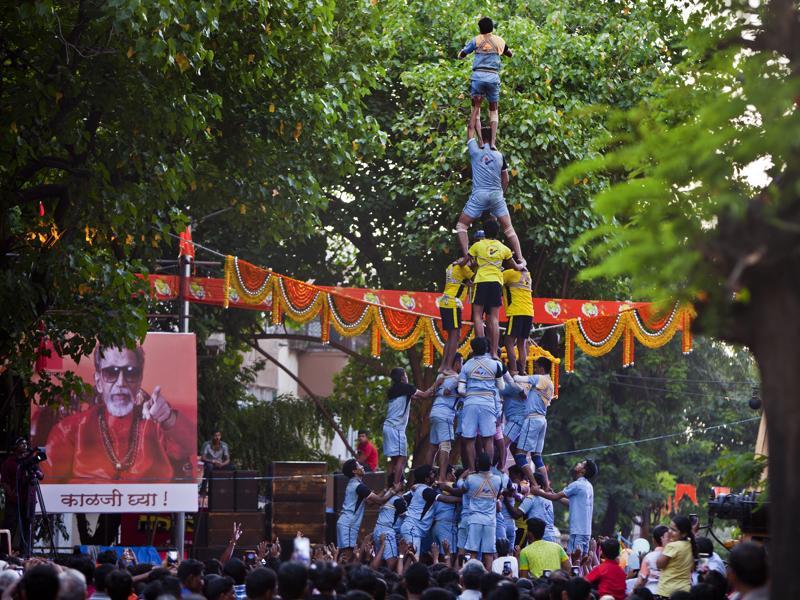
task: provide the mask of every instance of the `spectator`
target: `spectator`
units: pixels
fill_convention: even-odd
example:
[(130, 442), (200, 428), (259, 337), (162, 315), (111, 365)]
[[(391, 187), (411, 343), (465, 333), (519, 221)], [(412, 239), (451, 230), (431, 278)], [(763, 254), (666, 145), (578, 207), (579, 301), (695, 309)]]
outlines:
[(59, 590), (59, 580), (58, 573), (54, 567), (50, 564), (38, 564), (27, 570), (21, 579), (18, 585), (20, 600), (56, 600)]
[(647, 587), (641, 587), (634, 590), (632, 594), (628, 598), (628, 600), (654, 600), (655, 596)]
[(518, 559), (511, 553), (511, 545), (507, 539), (498, 539), (496, 542), (497, 555), (492, 564), (492, 572), (515, 579), (519, 577)]
[(359, 590), (363, 591), (371, 596), (375, 596), (378, 585), (378, 579), (376, 573), (371, 569), (364, 566), (357, 566), (349, 571), (348, 576), (348, 591)]
[(456, 595), (451, 591), (447, 589), (439, 587), (433, 587), (425, 590), (421, 595), (420, 600), (456, 600)]
[(20, 578), (20, 574), (16, 570), (9, 569), (0, 571), (0, 597), (4, 594), (6, 590), (17, 584), (17, 583)]
[(486, 569), (481, 562), (475, 559), (471, 559), (465, 563), (460, 572), (461, 578), (461, 585), (464, 590), (458, 598), (458, 600), (480, 600), (481, 596), (480, 590), (482, 577), (486, 573)]
[(369, 472), (373, 472), (377, 470), (378, 462), (378, 453), (377, 448), (373, 445), (369, 439), (369, 432), (365, 430), (358, 430), (358, 436), (357, 453), (356, 458), (364, 467), (365, 471)]
[(547, 526), (543, 520), (536, 518), (532, 518), (527, 521), (528, 537), (529, 544), (521, 551), (519, 559), (519, 567), (520, 577), (526, 577), (539, 578), (545, 570), (555, 571), (563, 567), (568, 571), (571, 567), (570, 560), (563, 548), (557, 543), (545, 541), (543, 537)]
[(729, 556), (727, 574), (730, 587), (738, 593), (737, 600), (765, 600), (769, 599), (768, 582), (768, 567), (766, 551), (763, 546), (752, 542), (743, 542), (734, 547)]
[(404, 575), (408, 600), (419, 600), (422, 593), (429, 587), (430, 577), (428, 567), (420, 563), (416, 563), (407, 568)]
[(637, 589), (646, 588), (654, 595), (657, 591), (659, 581), (660, 571), (657, 566), (656, 562), (663, 550), (663, 539), (668, 530), (667, 526), (659, 525), (654, 528), (652, 532), (653, 541), (655, 545), (654, 549), (644, 557), (635, 587)]
[(697, 556), (697, 548), (690, 520), (686, 517), (678, 515), (673, 518), (665, 539), (666, 544), (662, 553), (655, 563), (660, 570), (660, 575), (657, 595), (668, 597), (677, 591), (689, 591), (691, 587), (691, 574), (694, 567), (694, 560)]
[(223, 571), (223, 575), (231, 578), (234, 583), (234, 591), (236, 596), (236, 600), (246, 600), (245, 581), (247, 574), (247, 568), (242, 560), (235, 558), (231, 558), (224, 564)]
[(177, 570), (177, 575), (181, 588), (181, 595), (197, 594), (201, 594), (203, 589), (203, 581), (204, 565), (200, 561), (192, 559), (187, 559), (180, 563)]
[[(486, 597), (490, 600), (519, 600), (520, 596), (519, 588), (506, 579), (501, 579), (492, 592)], [(488, 575), (497, 576), (494, 572)]]
[(116, 567), (118, 563), (119, 558), (115, 550), (109, 549), (98, 553), (96, 560), (98, 565), (103, 564), (110, 564)]
[(94, 585), (94, 580), (95, 564), (89, 556), (81, 554), (71, 557), (67, 565), (83, 574), (86, 587), (86, 598), (91, 597), (95, 590)]
[(295, 562), (282, 563), (277, 576), (278, 584), (278, 590), (281, 600), (303, 600), (305, 596), (305, 592), (307, 584), (308, 574), (305, 565)]
[(127, 600), (134, 593), (132, 576), (127, 570), (115, 569), (108, 573), (106, 578), (107, 594), (111, 600)]
[(71, 568), (65, 568), (59, 575), (59, 585), (58, 600), (85, 600), (87, 596), (87, 588), (85, 576), (78, 570)]
[(500, 582), (503, 579), (501, 575), (491, 572), (486, 572), (481, 578), (481, 594), (482, 598), (486, 599), (497, 589)]
[(163, 584), (161, 580), (155, 580), (148, 583), (144, 588), (141, 594), (139, 594), (139, 598), (144, 598), (144, 600), (156, 600), (165, 595), (165, 592)]
[(718, 554), (714, 550), (713, 543), (709, 537), (696, 537), (696, 543), (699, 556), (700, 555), (707, 554), (707, 564), (699, 569), (699, 575), (703, 575), (711, 571), (716, 571), (722, 574), (723, 576), (726, 575), (726, 568), (724, 563)]
[(222, 575), (222, 564), (219, 559), (213, 558), (215, 559), (209, 559), (204, 562), (204, 575)]
[(227, 576), (211, 576), (206, 582), (204, 588), (204, 593), (206, 600), (235, 600), (234, 580)]
[(94, 581), (93, 580), (95, 590), (93, 594), (88, 597), (92, 600), (110, 600), (110, 597), (107, 592), (107, 578), (110, 573), (115, 570), (115, 566), (107, 563), (103, 564), (100, 564), (95, 568)]
[(245, 582), (246, 596), (248, 600), (272, 600), (275, 590), (277, 579), (276, 573), (272, 570), (260, 566), (247, 575)]
[(583, 578), (579, 577), (573, 577), (567, 582), (566, 587), (567, 600), (590, 600), (592, 597), (592, 586), (590, 582)]
[(625, 600), (626, 592), (626, 578), (624, 570), (620, 567), (617, 561), (620, 552), (619, 541), (613, 538), (607, 538), (601, 542), (600, 546), (603, 560), (601, 564), (593, 569), (587, 576), (586, 579), (589, 583), (596, 587), (599, 594), (613, 596), (614, 600)]

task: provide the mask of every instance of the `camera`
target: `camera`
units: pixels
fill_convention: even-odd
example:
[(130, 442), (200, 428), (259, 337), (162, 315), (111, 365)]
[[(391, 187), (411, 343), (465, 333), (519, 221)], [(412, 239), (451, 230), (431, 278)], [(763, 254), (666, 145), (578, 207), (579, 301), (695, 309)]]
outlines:
[(47, 460), (47, 455), (44, 447), (38, 447), (31, 450), (19, 459), (18, 460), (18, 464), (20, 468), (26, 471), (31, 472), (38, 470), (38, 465), (39, 463)]
[(767, 533), (769, 523), (768, 514), (769, 502), (759, 502), (757, 492), (751, 492), (747, 494), (730, 494), (713, 497), (709, 500), (708, 507), (709, 520), (716, 518), (724, 520), (732, 520), (737, 521), (740, 529), (747, 533)]

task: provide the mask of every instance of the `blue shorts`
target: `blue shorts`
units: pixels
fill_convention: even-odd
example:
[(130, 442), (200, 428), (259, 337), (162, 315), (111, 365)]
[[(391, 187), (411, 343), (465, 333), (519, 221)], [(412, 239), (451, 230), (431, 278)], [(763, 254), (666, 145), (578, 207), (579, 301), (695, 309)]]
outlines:
[(349, 524), (342, 523), (337, 520), (336, 532), (337, 530), (337, 544), (338, 548), (352, 548), (356, 546), (357, 542), (357, 538), (360, 527)]
[(502, 191), (498, 190), (494, 191), (483, 191), (479, 190), (472, 192), (462, 211), (466, 215), (472, 219), (478, 219), (485, 211), (489, 211), (494, 217), (498, 218), (509, 215), (509, 212)]
[(576, 548), (580, 548), (583, 554), (587, 554), (589, 550), (590, 535), (570, 534), (568, 544), (567, 552), (570, 557), (572, 553)]
[(451, 554), (456, 552), (458, 545), (458, 537), (456, 523), (452, 521), (435, 521), (433, 528), (433, 538), (435, 542), (439, 544), (440, 550), (444, 553), (442, 541), (446, 540), (449, 545)]
[(462, 436), (463, 413), (463, 409), (456, 413), (456, 422), (455, 435), (458, 437)]
[(468, 527), (468, 532), (466, 546), (466, 550), (473, 553), (492, 554), (496, 553), (496, 526), (494, 523), (489, 525), (471, 524)]
[(381, 535), (385, 535), (385, 542), (383, 556), (383, 560), (389, 560), (398, 556), (397, 540), (395, 532), (393, 529), (376, 529), (373, 534), (374, 545), (376, 550), (380, 547), (380, 539)]
[(517, 532), (516, 524), (513, 518), (506, 517), (505, 523), (506, 535), (506, 539), (508, 540), (511, 547), (512, 551), (516, 540), (516, 530)]
[(403, 456), (407, 456), (407, 442), (405, 430), (398, 429), (388, 425), (383, 425), (383, 453), (386, 457)]
[(465, 438), (475, 438), (479, 433), (481, 437), (494, 437), (496, 430), (496, 417), (493, 408), (476, 405), (465, 406), (462, 411), (462, 436)]
[(525, 420), (517, 442), (518, 448), (526, 452), (542, 453), (547, 425), (547, 420), (543, 417), (528, 417)]
[(524, 419), (515, 418), (506, 421), (503, 428), (503, 432), (504, 436), (512, 442), (517, 442), (522, 429), (524, 423)]
[(413, 522), (405, 521), (401, 527), (401, 534), (403, 539), (409, 544), (413, 545), (417, 554), (420, 552), (421, 545), (424, 534)]
[(506, 527), (505, 526), (506, 520), (504, 515), (500, 512), (498, 512), (496, 517), (495, 536), (496, 540), (507, 539)]
[(433, 445), (438, 445), (444, 441), (450, 441), (454, 440), (454, 435), (453, 424), (451, 420), (444, 419), (432, 416), (430, 419), (430, 443)]
[(470, 81), (470, 91), (471, 97), (479, 96), (484, 97), (490, 102), (499, 102), (500, 82), (499, 74), (480, 71), (473, 71)]
[(467, 539), (468, 538), (469, 526), (467, 523), (467, 518), (463, 515), (458, 525), (457, 532), (457, 543), (456, 547), (459, 549), (466, 549)]

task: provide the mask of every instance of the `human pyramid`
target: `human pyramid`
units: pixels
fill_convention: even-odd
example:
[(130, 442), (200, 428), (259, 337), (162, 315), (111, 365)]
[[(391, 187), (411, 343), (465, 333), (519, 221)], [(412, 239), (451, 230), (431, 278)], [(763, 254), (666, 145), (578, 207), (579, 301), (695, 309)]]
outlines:
[[(536, 359), (532, 373), (527, 373), (527, 342), (533, 321), (532, 283), (504, 197), (509, 181), (507, 164), (496, 146), (501, 57), (513, 55), (503, 39), (493, 33), (493, 21), (485, 16), (478, 23), (480, 34), (466, 44), (458, 58), (474, 53), (470, 87), (472, 106), (467, 129), (467, 144), (472, 166), (472, 192), (455, 226), (461, 257), (446, 267), (444, 292), (437, 302), (447, 338), (437, 380), (427, 391), (411, 385), (403, 368), (392, 369), (387, 412), (383, 427), (383, 452), (390, 460), (387, 489), (378, 495), (362, 482), (364, 468), (353, 458), (342, 466), (349, 481), (337, 526), (338, 547), (346, 550), (355, 547), (366, 504), (380, 505), (373, 537), (377, 553), (393, 569), (406, 552), (419, 553), (425, 543), (434, 542), (455, 560), (479, 556), (490, 570), (500, 540), (513, 549), (518, 542), (515, 518), (527, 519), (529, 541), (559, 542), (554, 523), (553, 501), (569, 505), (569, 552), (589, 553), (593, 504), (592, 480), (598, 469), (593, 460), (581, 460), (573, 469), (574, 481), (559, 492), (553, 492), (542, 456), (547, 425), (546, 414), (554, 394), (548, 359)], [(434, 397), (430, 413), (430, 449), (422, 465), (413, 469), (413, 486), (404, 493), (404, 473), (407, 456), (406, 432), (412, 401)], [(471, 342), (472, 356), (463, 363), (458, 352), (463, 306), (469, 290), (475, 336)], [(503, 303), (508, 320), (504, 340), (508, 364), (500, 361), (498, 313)], [(468, 226), (486, 213), (492, 215), (468, 247)], [(454, 469), (449, 459), (455, 442), (459, 439), (463, 468)], [(484, 97), (489, 101), (489, 129), (482, 131), (479, 112)], [(498, 240), (501, 229), (511, 248)], [(570, 561), (560, 546), (559, 560)], [(509, 450), (514, 463), (506, 469)]]

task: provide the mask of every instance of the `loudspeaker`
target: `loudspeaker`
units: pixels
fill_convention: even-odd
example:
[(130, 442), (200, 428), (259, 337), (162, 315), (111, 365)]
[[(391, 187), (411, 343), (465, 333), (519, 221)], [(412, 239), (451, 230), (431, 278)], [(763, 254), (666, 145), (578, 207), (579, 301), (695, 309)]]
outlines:
[(212, 472), (208, 482), (209, 486), (208, 507), (208, 511), (234, 511), (235, 505), (234, 470), (224, 471), (220, 470)]
[(235, 511), (258, 511), (258, 497), (259, 485), (258, 474), (256, 471), (240, 470), (235, 472)]
[(242, 534), (237, 544), (240, 548), (247, 546), (254, 548), (262, 541), (266, 539), (265, 516), (263, 512), (247, 512), (243, 513), (229, 512), (208, 512), (207, 517), (207, 535), (205, 540), (207, 546), (227, 546), (233, 532), (233, 523), (241, 523)]

